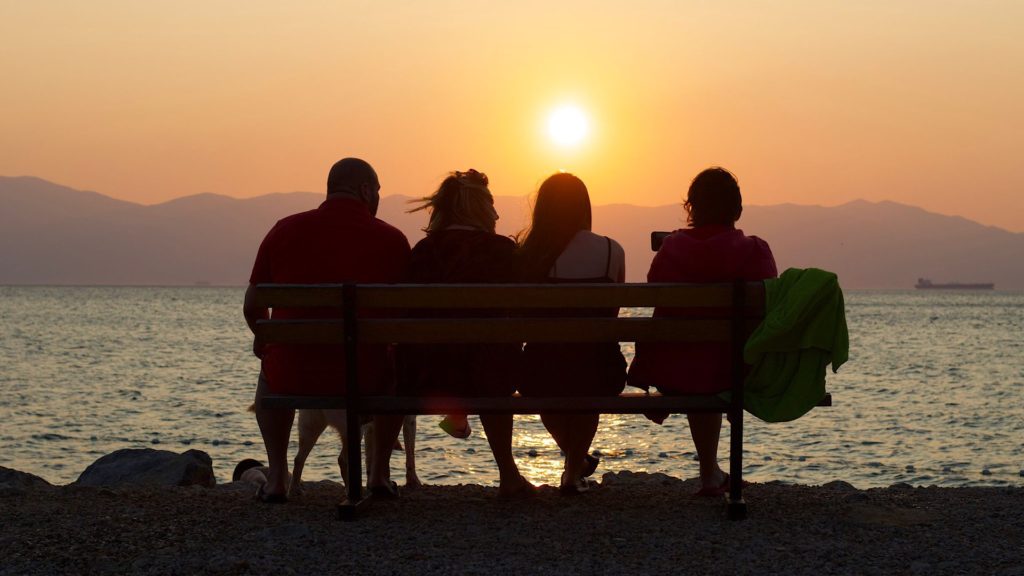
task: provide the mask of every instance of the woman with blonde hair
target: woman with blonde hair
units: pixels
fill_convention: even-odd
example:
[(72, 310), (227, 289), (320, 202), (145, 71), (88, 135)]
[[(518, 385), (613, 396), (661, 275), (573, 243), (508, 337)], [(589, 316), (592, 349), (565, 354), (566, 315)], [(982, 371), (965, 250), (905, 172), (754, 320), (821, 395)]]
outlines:
[[(498, 217), (486, 174), (471, 169), (466, 172), (454, 172), (445, 178), (435, 193), (416, 201), (419, 205), (410, 212), (425, 210), (430, 213), (425, 236), (412, 250), (408, 280), (413, 283), (507, 283), (515, 281), (515, 242), (494, 232)], [(520, 359), (520, 346), (515, 344), (445, 344), (441, 345), (413, 345), (400, 348), (400, 368), (399, 393), (423, 396), (507, 396), (514, 393), (516, 380), (514, 374)], [(479, 416), (499, 470), (499, 495), (507, 497), (532, 495), (536, 489), (520, 475), (511, 450), (513, 419), (511, 415), (490, 414)], [(441, 425), (452, 436), (465, 438), (470, 432), (466, 415), (448, 415)], [(452, 311), (451, 316), (463, 315)]]
[[(623, 248), (614, 240), (591, 232), (592, 214), (588, 190), (582, 180), (572, 174), (558, 173), (547, 178), (538, 189), (530, 227), (518, 251), (523, 281), (546, 283), (604, 283), (623, 282), (625, 277), (625, 258)], [(524, 373), (518, 388), (524, 396), (574, 396), (617, 395), (624, 389), (626, 363), (617, 343), (540, 344), (527, 342), (524, 351)], [(587, 477), (595, 471), (598, 461), (588, 453), (599, 423), (599, 414), (541, 414), (541, 420), (566, 456), (559, 491), (565, 495), (579, 494), (588, 488)], [(574, 310), (578, 316), (617, 316), (618, 309)]]

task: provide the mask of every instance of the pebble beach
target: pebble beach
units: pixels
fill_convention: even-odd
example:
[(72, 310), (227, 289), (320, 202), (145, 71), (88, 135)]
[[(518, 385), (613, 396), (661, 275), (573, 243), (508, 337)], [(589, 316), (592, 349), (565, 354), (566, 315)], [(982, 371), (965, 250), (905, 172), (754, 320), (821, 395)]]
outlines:
[(696, 483), (656, 473), (607, 472), (590, 492), (577, 497), (565, 497), (545, 486), (536, 498), (514, 501), (497, 499), (496, 489), (477, 485), (427, 486), (404, 492), (400, 500), (372, 502), (356, 522), (339, 522), (334, 509), (344, 490), (341, 484), (326, 480), (306, 484), (302, 496), (279, 506), (254, 501), (254, 486), (241, 481), (211, 487), (116, 487), (52, 486), (42, 482), (0, 482), (0, 574), (637, 574), (979, 574), (1024, 575), (1024, 487), (913, 487), (905, 485), (859, 490), (842, 481), (811, 487), (773, 482), (751, 484), (745, 492), (750, 517), (742, 521), (727, 521), (722, 499), (692, 497)]

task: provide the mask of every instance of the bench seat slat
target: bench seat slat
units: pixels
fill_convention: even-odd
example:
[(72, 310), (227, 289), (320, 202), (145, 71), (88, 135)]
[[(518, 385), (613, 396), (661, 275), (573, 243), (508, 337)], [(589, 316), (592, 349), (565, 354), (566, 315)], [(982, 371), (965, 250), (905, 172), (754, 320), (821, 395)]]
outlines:
[[(442, 415), (454, 412), (477, 414), (501, 413), (534, 414), (545, 412), (574, 413), (598, 412), (605, 413), (641, 413), (647, 411), (665, 411), (704, 410), (720, 412), (728, 408), (728, 403), (714, 396), (667, 396), (633, 393), (607, 397), (523, 397), (519, 396), (486, 398), (372, 396), (363, 396), (359, 401), (361, 412), (377, 414), (423, 414)], [(270, 408), (318, 408), (325, 409), (344, 408), (346, 401), (345, 396), (301, 396), (267, 395), (263, 397), (263, 406)]]
[[(659, 394), (626, 393), (612, 397), (589, 397), (543, 398), (514, 396), (494, 398), (472, 398), (367, 396), (360, 399), (361, 412), (379, 414), (409, 414), (442, 415), (453, 413), (487, 414), (492, 413), (536, 414), (544, 412), (561, 413), (573, 413), (636, 414), (650, 412), (690, 413), (699, 412), (722, 412), (728, 408), (728, 402), (711, 395), (665, 396)], [(318, 396), (264, 395), (261, 403), (264, 408), (282, 408), (343, 409), (346, 405), (345, 396)], [(818, 406), (832, 406), (831, 394), (826, 394)]]

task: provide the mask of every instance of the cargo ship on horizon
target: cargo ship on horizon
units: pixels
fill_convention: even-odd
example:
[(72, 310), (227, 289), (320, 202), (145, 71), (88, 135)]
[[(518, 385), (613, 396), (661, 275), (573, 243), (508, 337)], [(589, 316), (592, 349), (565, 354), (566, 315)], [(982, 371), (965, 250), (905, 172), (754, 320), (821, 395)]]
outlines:
[(924, 278), (919, 278), (915, 287), (917, 289), (936, 289), (959, 290), (994, 290), (994, 283), (933, 283), (930, 279)]

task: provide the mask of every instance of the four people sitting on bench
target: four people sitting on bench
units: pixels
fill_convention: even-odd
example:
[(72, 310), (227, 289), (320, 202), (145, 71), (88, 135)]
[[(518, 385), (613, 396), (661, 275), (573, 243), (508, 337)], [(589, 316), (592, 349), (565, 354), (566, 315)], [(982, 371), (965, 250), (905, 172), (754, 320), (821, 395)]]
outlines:
[[(577, 177), (563, 172), (549, 177), (538, 190), (530, 227), (520, 243), (495, 234), (496, 211), (486, 175), (474, 170), (449, 174), (435, 193), (420, 200), (416, 210), (428, 210), (427, 236), (411, 251), (401, 232), (375, 218), (380, 186), (373, 168), (359, 159), (345, 159), (334, 165), (328, 179), (328, 198), (319, 209), (285, 218), (268, 233), (257, 255), (244, 310), (250, 329), (269, 312), (251, 304), (253, 288), (257, 283), (513, 283), (549, 283), (624, 282), (625, 252), (615, 240), (591, 232), (591, 205), (586, 185)], [(619, 395), (626, 381), (626, 363), (616, 343), (582, 344), (527, 343), (521, 351), (518, 345), (407, 345), (397, 351), (398, 394), (418, 396), (507, 396), (517, 389), (525, 396), (570, 396)], [(711, 168), (698, 175), (691, 184), (685, 205), (690, 226), (667, 237), (652, 264), (647, 281), (708, 283), (775, 278), (775, 263), (767, 243), (734, 228), (743, 208), (736, 179), (725, 169)], [(332, 347), (298, 350), (280, 344), (265, 349), (257, 340), (253, 350), (263, 361), (257, 393), (257, 418), (269, 458), (267, 481), (261, 491), (265, 498), (283, 498), (287, 485), (287, 450), (294, 410), (260, 408), (260, 396), (269, 392), (311, 394), (338, 391), (342, 352)], [(644, 388), (654, 386), (666, 394), (713, 394), (728, 389), (729, 376), (721, 372), (728, 347), (708, 344), (639, 345), (629, 373), (629, 384)], [(559, 490), (567, 496), (584, 492), (598, 461), (588, 453), (599, 423), (599, 414), (541, 414), (542, 421), (566, 456)], [(480, 415), (499, 473), (499, 496), (531, 496), (537, 489), (521, 476), (511, 451), (512, 415)], [(721, 495), (729, 484), (716, 459), (722, 414), (692, 414), (687, 417), (700, 462), (701, 495)], [(375, 447), (368, 485), (372, 493), (396, 495), (387, 464), (402, 423), (402, 416), (375, 417)], [(387, 384), (389, 370), (379, 350), (363, 350), (360, 357), (361, 391), (385, 395), (395, 389)], [(441, 425), (452, 435), (465, 438), (470, 432), (465, 414), (450, 414)], [(618, 309), (583, 310), (586, 317), (617, 316)], [(275, 318), (295, 314), (289, 310), (274, 310)], [(672, 315), (672, 310), (656, 309), (655, 315)]]

